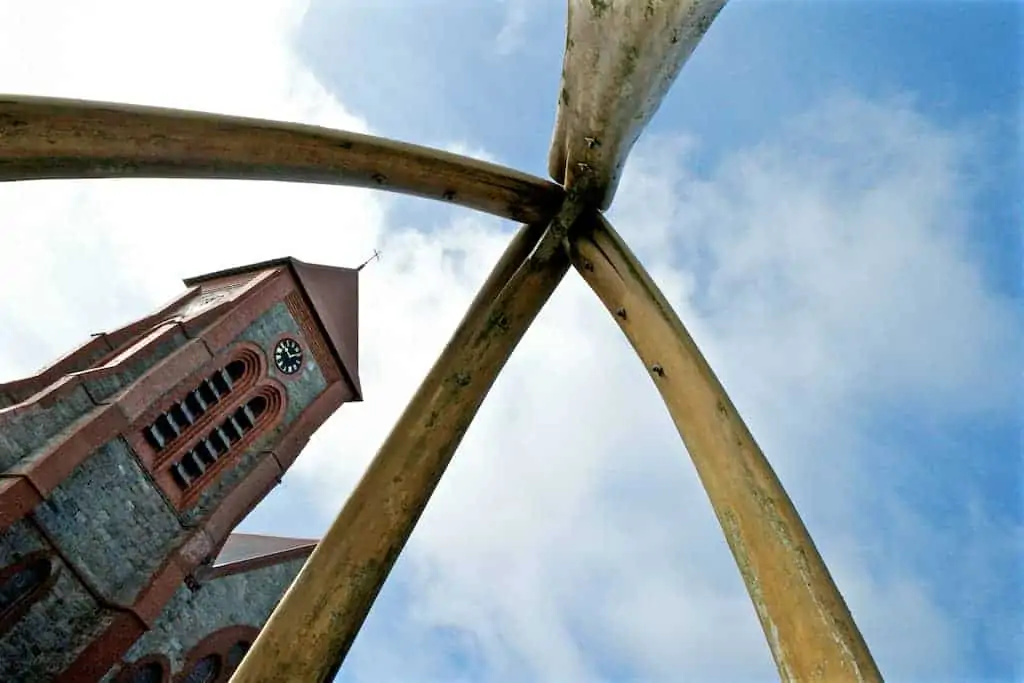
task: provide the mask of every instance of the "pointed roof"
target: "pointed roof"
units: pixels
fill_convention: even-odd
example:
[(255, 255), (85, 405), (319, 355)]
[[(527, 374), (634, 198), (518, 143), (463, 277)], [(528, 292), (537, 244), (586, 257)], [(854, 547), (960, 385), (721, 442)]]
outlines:
[(311, 550), (319, 542), (314, 539), (302, 539), (235, 532), (230, 534), (214, 560), (213, 566), (216, 567), (272, 555), (277, 555), (297, 550), (307, 549)]
[(275, 565), (295, 559), (308, 557), (319, 541), (312, 539), (301, 539), (235, 532), (230, 534), (212, 563), (198, 573), (201, 581)]
[(189, 287), (211, 280), (281, 266), (288, 267), (298, 283), (309, 307), (354, 393), (356, 401), (363, 400), (358, 370), (358, 311), (359, 307), (358, 288), (358, 269), (311, 264), (303, 262), (291, 257), (286, 257), (229, 269), (184, 279), (184, 284)]

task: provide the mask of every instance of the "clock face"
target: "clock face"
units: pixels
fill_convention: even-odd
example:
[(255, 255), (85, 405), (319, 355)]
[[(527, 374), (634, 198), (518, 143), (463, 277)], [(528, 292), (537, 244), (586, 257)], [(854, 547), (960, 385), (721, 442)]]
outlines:
[(296, 340), (289, 338), (284, 338), (279, 341), (276, 346), (274, 352), (274, 361), (278, 370), (284, 374), (289, 375), (295, 374), (301, 367), (303, 359), (303, 350)]

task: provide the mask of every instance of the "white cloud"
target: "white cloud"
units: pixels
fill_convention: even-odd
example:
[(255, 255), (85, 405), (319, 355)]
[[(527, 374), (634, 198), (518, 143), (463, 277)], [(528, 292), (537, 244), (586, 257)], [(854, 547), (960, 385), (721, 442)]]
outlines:
[(506, 56), (513, 54), (520, 48), (524, 40), (524, 34), (529, 18), (530, 9), (528, 0), (504, 0), (505, 10), (502, 24), (495, 38), (495, 50), (499, 55)]
[[(969, 212), (959, 153), (970, 140), (937, 128), (902, 103), (867, 103), (852, 97), (829, 102), (760, 148), (738, 150), (703, 176), (687, 170), (692, 139), (650, 140), (640, 146), (619, 191), (614, 221), (649, 266), (717, 370), (797, 501), (889, 678), (938, 675), (958, 663), (959, 628), (915, 569), (914, 554), (935, 552), (930, 534), (887, 533), (873, 505), (901, 512), (898, 493), (876, 478), (861, 451), (917, 458), (889, 447), (863, 426), (863, 410), (898, 403), (951, 415), (985, 415), (1006, 400), (996, 361), (1009, 349), (1011, 310), (986, 288), (966, 243)], [(773, 670), (765, 643), (708, 503), (654, 389), (603, 309), (571, 273), (498, 382), (422, 520), (396, 577), (409, 593), (393, 615), (398, 642), (368, 630), (348, 660), (355, 679), (418, 680), (447, 670), (433, 636), (440, 627), (468, 635), (487, 669), (480, 680), (596, 681), (599, 663), (609, 663), (645, 680), (772, 678)], [(0, 377), (24, 375), (96, 330), (138, 315), (177, 292), (181, 277), (280, 255), (345, 265), (361, 262), (376, 246), (385, 255), (362, 275), (362, 366), (366, 403), (347, 406), (319, 432), (293, 471), (285, 496), (315, 494), (326, 514), (334, 514), (443, 344), (509, 236), (507, 224), (468, 212), (440, 231), (394, 223), (389, 196), (339, 188), (219, 182), (101, 181), (0, 185), (0, 271), (32, 300), (9, 295), (0, 300)], [(366, 126), (311, 77), (289, 46), (305, 5), (288, 1), (152, 4), (93, 3), (84, 11), (59, 2), (0, 2), (0, 91), (118, 100), (299, 120), (365, 131)], [(987, 523), (971, 549), (974, 564), (1004, 550), (994, 540), (1005, 530)], [(894, 552), (878, 567), (877, 548)], [(927, 532), (940, 523), (914, 518)]]
[[(986, 289), (967, 240), (969, 211), (960, 147), (970, 141), (938, 128), (899, 102), (869, 103), (850, 97), (828, 101), (777, 139), (733, 155), (703, 177), (686, 170), (690, 141), (651, 140), (640, 148), (620, 191), (616, 223), (641, 252), (717, 368), (802, 510), (884, 669), (893, 680), (948, 675), (965, 662), (960, 637), (981, 625), (959, 621), (940, 600), (936, 574), (921, 574), (922, 557), (945, 557), (932, 537), (961, 518), (918, 519), (924, 530), (889, 529), (893, 515), (921, 514), (903, 501), (894, 475), (902, 458), (916, 462), (928, 453), (910, 452), (865, 427), (870, 412), (897, 409), (909, 414), (1005, 418), (1013, 385), (1005, 379), (1013, 363), (1012, 305)], [(653, 389), (605, 313), (571, 276), (523, 342), (483, 409), (413, 539), (405, 589), (414, 597), (402, 618), (470, 632), (493, 668), (491, 680), (536, 679), (595, 680), (598, 656), (629, 663), (644, 680), (678, 680), (684, 673), (704, 679), (773, 677), (764, 642), (709, 507)], [(429, 337), (399, 368), (379, 367), (367, 380), (382, 393), (339, 417), (307, 463), (332, 464), (351, 483), (366, 461), (339, 458), (378, 443), (447, 336)], [(391, 302), (406, 288), (443, 305), (379, 310), (391, 338), (412, 339), (440, 322), (449, 330), (482, 274), (434, 282), (414, 268), (382, 277), (391, 291), (373, 299)], [(991, 530), (963, 542), (989, 561), (1008, 552), (1002, 534)], [(457, 239), (442, 233), (431, 237), (435, 249), (450, 248)], [(851, 140), (855, 126), (863, 124), (866, 140)]]
[(499, 159), (486, 150), (478, 146), (472, 145), (464, 141), (458, 141), (453, 143), (438, 145), (435, 146), (451, 153), (470, 157), (491, 163), (502, 163)]
[[(125, 315), (136, 316), (178, 292), (182, 277), (264, 258), (286, 255), (317, 261), (326, 251), (336, 263), (352, 263), (370, 253), (384, 220), (385, 202), (378, 196), (347, 189), (263, 183), (118, 180), (0, 184), (0, 206), (4, 207), (4, 228), (0, 233), (0, 256), (6, 277), (35, 294), (33, 307), (8, 299), (0, 309), (0, 318), (8, 329), (26, 329), (37, 342), (29, 353), (0, 358), (0, 373), (9, 374), (38, 366), (80, 341), (85, 333), (117, 325)], [(62, 2), (0, 2), (0, 92), (119, 101), (302, 121), (366, 131), (365, 123), (348, 113), (295, 59), (290, 44), (292, 31), (304, 12), (304, 2), (282, 0), (273, 2), (190, 2), (159, 6), (107, 1), (74, 8)]]

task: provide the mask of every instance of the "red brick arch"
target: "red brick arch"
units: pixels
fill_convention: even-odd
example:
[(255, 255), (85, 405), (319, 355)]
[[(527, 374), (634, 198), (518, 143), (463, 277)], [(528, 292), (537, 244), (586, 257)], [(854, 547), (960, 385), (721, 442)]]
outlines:
[[(138, 680), (144, 680), (149, 681), (156, 680), (160, 683), (169, 683), (170, 679), (171, 666), (167, 657), (161, 654), (151, 654), (125, 665), (114, 679), (114, 683), (133, 683)], [(139, 678), (148, 672), (151, 677)]]
[(0, 569), (0, 589), (20, 573), (32, 569), (44, 569), (45, 573), (40, 580), (26, 592), (15, 599), (12, 604), (5, 606), (0, 604), (0, 636), (12, 627), (30, 608), (37, 601), (52, 587), (58, 576), (59, 566), (55, 561), (52, 552), (42, 550), (29, 553), (14, 563)]
[(158, 452), (154, 444), (144, 437), (147, 458), (154, 468), (159, 468), (177, 456), (221, 415), (235, 407), (240, 403), (248, 390), (262, 377), (266, 375), (267, 363), (260, 348), (250, 343), (242, 343), (234, 348), (230, 355), (213, 364), (212, 370), (208, 368), (201, 374), (195, 373), (171, 394), (173, 399), (164, 398), (158, 411), (151, 410), (142, 428), (144, 432), (152, 429), (163, 415), (192, 394), (197, 393), (199, 387), (210, 382), (212, 377), (236, 367), (240, 370), (232, 380), (232, 386), (223, 399), (208, 412), (204, 412), (196, 422), (184, 426), (180, 434), (169, 441), (166, 448)]
[(263, 400), (264, 408), (250, 429), (240, 441), (232, 443), (227, 454), (207, 469), (205, 473), (191, 484), (188, 489), (178, 494), (178, 504), (181, 509), (187, 508), (194, 504), (205, 489), (226, 469), (235, 465), (252, 443), (274, 428), (283, 416), (287, 401), (287, 394), (282, 384), (277, 380), (266, 378), (250, 389), (241, 399), (220, 413), (220, 418), (252, 400)]
[(193, 647), (186, 657), (184, 666), (174, 679), (176, 683), (185, 681), (194, 668), (206, 657), (214, 657), (217, 661), (216, 675), (209, 679), (210, 683), (227, 683), (239, 662), (234, 660), (231, 656), (233, 646), (243, 644), (246, 650), (253, 643), (259, 631), (256, 627), (244, 625), (234, 625), (219, 630), (209, 635)]

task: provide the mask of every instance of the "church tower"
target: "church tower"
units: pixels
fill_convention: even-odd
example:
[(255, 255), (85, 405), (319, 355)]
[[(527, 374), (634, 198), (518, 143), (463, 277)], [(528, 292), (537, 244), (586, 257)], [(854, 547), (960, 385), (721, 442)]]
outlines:
[(186, 279), (186, 292), (151, 315), (112, 332), (98, 334), (34, 376), (0, 385), (0, 681), (207, 683), (226, 681), (316, 542), (231, 532), (280, 480), (314, 432), (342, 403), (362, 400), (358, 372), (358, 270), (313, 265), (287, 258)]

